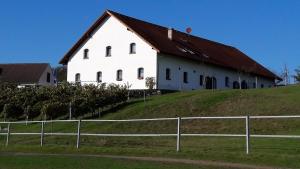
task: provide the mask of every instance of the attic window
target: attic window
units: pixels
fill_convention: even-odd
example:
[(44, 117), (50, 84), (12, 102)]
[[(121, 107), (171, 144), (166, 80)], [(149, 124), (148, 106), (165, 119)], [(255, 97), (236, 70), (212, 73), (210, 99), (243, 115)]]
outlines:
[(190, 54), (194, 55), (196, 53), (192, 51), (193, 50), (186, 49)]
[(185, 49), (178, 46), (176, 46), (181, 52), (185, 52), (186, 54), (187, 50), (185, 50)]
[(88, 53), (89, 55), (89, 49), (85, 49), (84, 51), (84, 55), (83, 59), (88, 59), (89, 57)]
[(205, 54), (202, 55), (206, 58), (209, 58), (209, 56)]
[(135, 54), (136, 52), (136, 43), (131, 43), (130, 46), (130, 54)]
[(107, 46), (106, 49), (106, 57), (110, 57), (111, 55), (111, 51), (112, 47), (111, 46)]
[(47, 80), (46, 78), (48, 84), (49, 82), (50, 84), (51, 79), (51, 75), (48, 71), (47, 74)]

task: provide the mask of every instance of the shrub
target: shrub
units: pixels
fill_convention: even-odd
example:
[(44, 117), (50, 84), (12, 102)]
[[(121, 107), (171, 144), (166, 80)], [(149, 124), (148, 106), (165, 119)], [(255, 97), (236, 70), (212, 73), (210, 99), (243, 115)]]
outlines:
[[(85, 114), (94, 112), (100, 108), (104, 108), (108, 106), (112, 106), (127, 100), (127, 87), (113, 84), (107, 85), (105, 83), (97, 86), (93, 85), (87, 85), (81, 86), (81, 85), (66, 83), (66, 82), (57, 86), (49, 87), (38, 87), (18, 88), (13, 85), (0, 85), (0, 113), (4, 108), (5, 104), (8, 104), (5, 109), (4, 114), (10, 117), (19, 118), (27, 116), (31, 119), (36, 117), (39, 115), (46, 115), (47, 118), (51, 118), (53, 119), (58, 117), (67, 115), (68, 113), (69, 104), (71, 103), (73, 112), (73, 116), (77, 117)], [(19, 110), (12, 113), (14, 109)]]
[(2, 112), (2, 116), (3, 116), (5, 120), (8, 119), (12, 120), (12, 119), (14, 120), (21, 116), (23, 113), (23, 109), (21, 108), (22, 107), (15, 104), (5, 104)]
[(42, 114), (43, 118), (48, 119), (54, 119), (62, 115), (67, 113), (68, 111), (68, 106), (62, 103), (58, 102), (53, 102), (55, 103), (47, 103), (43, 105), (42, 110)]

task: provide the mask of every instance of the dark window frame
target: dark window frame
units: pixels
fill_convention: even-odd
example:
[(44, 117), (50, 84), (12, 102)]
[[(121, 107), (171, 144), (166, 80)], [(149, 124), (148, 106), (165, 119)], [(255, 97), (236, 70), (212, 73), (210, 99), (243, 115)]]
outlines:
[(46, 79), (47, 83), (50, 83), (51, 81), (51, 73), (47, 72), (47, 73), (46, 77), (47, 75)]
[(129, 53), (132, 54), (136, 54), (136, 43), (132, 43), (130, 44), (130, 48), (129, 51), (130, 49)]
[(204, 85), (204, 77), (205, 76), (201, 75), (199, 77), (199, 85), (202, 86)]
[(106, 51), (105, 56), (107, 57), (111, 57), (112, 55), (112, 47), (110, 46), (106, 46)]
[(99, 83), (103, 82), (102, 81), (102, 72), (100, 71), (98, 71), (96, 75), (96, 81)]
[(171, 69), (170, 68), (166, 68), (166, 80), (171, 80)]
[(118, 81), (122, 81), (123, 79), (123, 72), (120, 68), (119, 70), (117, 70), (116, 80)]
[(81, 82), (81, 74), (80, 73), (76, 73), (75, 76), (75, 80), (76, 84), (77, 82)]
[(138, 68), (138, 73), (137, 78), (140, 80), (144, 79), (144, 69), (145, 68), (142, 67)]
[(229, 77), (226, 76), (225, 79), (225, 87), (230, 87), (230, 81)]
[(183, 72), (183, 81), (184, 83), (188, 83), (188, 72)]
[(89, 59), (89, 49), (84, 49), (84, 54), (83, 59)]

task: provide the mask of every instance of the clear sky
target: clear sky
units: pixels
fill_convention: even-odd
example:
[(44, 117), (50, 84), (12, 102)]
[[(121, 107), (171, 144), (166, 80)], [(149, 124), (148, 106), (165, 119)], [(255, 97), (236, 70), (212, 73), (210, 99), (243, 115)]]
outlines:
[(0, 63), (27, 62), (49, 62), (53, 66), (57, 66), (60, 59), (72, 46), (89, 27), (107, 8), (127, 15), (168, 27), (172, 27), (179, 30), (184, 31), (186, 27), (192, 27), (192, 34), (198, 36), (237, 47), (251, 57), (271, 70), (277, 72), (281, 72), (285, 63), (292, 72), (298, 66), (300, 66), (300, 0), (183, 0), (68, 0), (1, 0), (0, 7)]

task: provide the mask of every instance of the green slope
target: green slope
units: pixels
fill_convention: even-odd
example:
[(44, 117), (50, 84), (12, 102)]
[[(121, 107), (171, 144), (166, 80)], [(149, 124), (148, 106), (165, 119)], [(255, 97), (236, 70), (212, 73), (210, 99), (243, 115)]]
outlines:
[[(251, 155), (245, 155), (245, 138), (219, 138), (203, 137), (199, 138), (191, 137), (185, 137), (182, 141), (182, 153), (176, 153), (176, 137), (162, 138), (140, 137), (136, 138), (120, 137), (82, 137), (80, 153), (95, 153), (114, 154), (135, 155), (158, 156), (172, 156), (180, 158), (215, 160), (231, 162), (237, 162), (253, 164), (285, 167), (300, 168), (300, 143), (298, 139), (251, 139)], [(148, 97), (145, 103), (142, 99), (130, 102), (125, 105), (120, 106), (118, 110), (108, 113), (101, 118), (104, 119), (129, 119), (150, 118), (188, 116), (215, 116), (250, 115), (300, 115), (300, 86), (293, 86), (280, 88), (250, 90), (202, 91), (181, 92), (158, 96)], [(98, 133), (176, 133), (177, 127), (176, 121), (163, 122), (157, 121), (155, 122), (99, 122), (87, 123), (83, 122), (81, 132)], [(12, 136), (9, 148), (0, 145), (0, 151), (11, 151), (74, 152), (78, 153), (74, 147), (76, 143), (76, 137), (65, 137), (49, 136), (45, 137), (45, 147), (39, 149), (39, 136)], [(187, 133), (222, 133), (245, 134), (245, 120), (187, 120), (182, 122), (182, 132)], [(300, 135), (300, 119), (280, 119), (272, 120), (269, 119), (265, 120), (251, 120), (251, 134), (296, 134)], [(45, 132), (76, 132), (76, 123), (54, 123), (45, 125)], [(40, 125), (14, 125), (11, 132), (24, 132), (29, 131), (40, 132)], [(0, 138), (0, 143), (4, 144), (5, 137)]]

